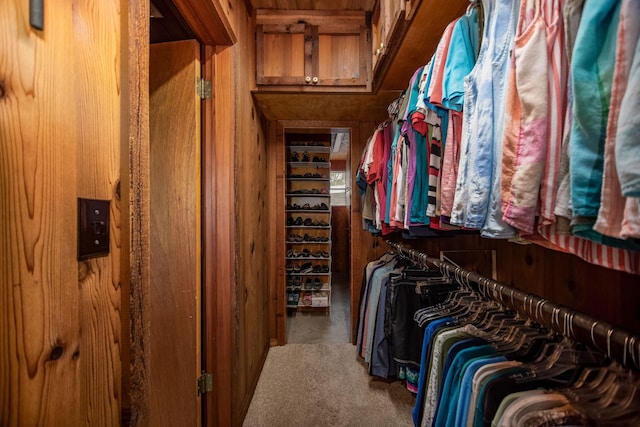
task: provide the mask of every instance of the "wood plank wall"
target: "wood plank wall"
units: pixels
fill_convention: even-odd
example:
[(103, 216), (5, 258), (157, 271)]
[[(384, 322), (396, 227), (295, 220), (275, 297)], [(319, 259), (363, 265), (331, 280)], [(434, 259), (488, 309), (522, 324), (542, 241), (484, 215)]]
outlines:
[(240, 36), (238, 42), (233, 48), (236, 54), (234, 67), (236, 98), (236, 224), (237, 330), (236, 365), (234, 369), (233, 414), (232, 425), (239, 425), (247, 411), (269, 347), (268, 325), (269, 279), (270, 265), (274, 262), (269, 255), (270, 242), (268, 205), (269, 197), (267, 187), (269, 181), (268, 177), (266, 125), (255, 106), (250, 91), (254, 87), (255, 69), (253, 26), (252, 19), (247, 13), (243, 2), (237, 2), (235, 28)]
[[(121, 101), (120, 1), (87, 2), (75, 1), (72, 6), (51, 3), (44, 14), (44, 31), (31, 29), (25, 2), (10, 0), (0, 6), (0, 44), (4, 48), (0, 65), (0, 256), (0, 425), (119, 425), (121, 404), (120, 305), (120, 201), (116, 195), (120, 174)], [(77, 197), (110, 200), (111, 235), (109, 256), (77, 262)]]

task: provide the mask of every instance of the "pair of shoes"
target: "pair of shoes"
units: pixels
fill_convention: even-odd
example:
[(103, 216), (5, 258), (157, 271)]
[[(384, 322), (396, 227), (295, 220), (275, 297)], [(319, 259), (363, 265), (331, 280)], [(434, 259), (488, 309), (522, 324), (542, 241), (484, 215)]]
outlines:
[(324, 284), (321, 282), (319, 278), (314, 278), (313, 285), (313, 290), (317, 290), (315, 291), (321, 290)]
[(302, 274), (309, 273), (311, 273), (313, 270), (313, 265), (310, 263), (304, 263), (300, 268), (299, 272)]
[(301, 235), (294, 234), (290, 234), (287, 239), (290, 242), (301, 242), (303, 241), (303, 237), (299, 236)]
[(313, 162), (327, 162), (327, 160), (323, 158), (318, 156), (314, 156), (313, 158)]
[(293, 217), (288, 217), (287, 220), (287, 226), (300, 225), (304, 224), (303, 223), (303, 221), (301, 217), (297, 217), (294, 221)]
[(297, 291), (287, 292), (287, 306), (296, 307), (298, 306), (300, 296), (300, 292), (299, 290)]
[(308, 162), (310, 161), (309, 154), (308, 152), (304, 152), (302, 156), (302, 162)]
[(312, 290), (313, 288), (313, 284), (311, 278), (307, 278), (303, 286), (304, 289), (307, 290)]
[(300, 257), (300, 253), (292, 249), (291, 249), (287, 251), (286, 256), (289, 258), (296, 258)]
[(299, 157), (298, 152), (292, 152), (290, 157), (290, 161), (295, 162), (299, 162)]

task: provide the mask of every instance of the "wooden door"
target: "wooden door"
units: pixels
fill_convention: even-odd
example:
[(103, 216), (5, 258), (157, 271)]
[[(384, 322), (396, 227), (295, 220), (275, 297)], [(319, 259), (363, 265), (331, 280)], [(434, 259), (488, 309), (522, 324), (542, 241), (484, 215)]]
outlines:
[(201, 285), (200, 142), (200, 98), (196, 96), (196, 82), (200, 75), (199, 44), (194, 40), (150, 45), (150, 84), (149, 93), (150, 123), (150, 278), (150, 364), (149, 387), (150, 399), (149, 426), (195, 426), (201, 423), (201, 403), (196, 387), (201, 365), (201, 312), (200, 303)]

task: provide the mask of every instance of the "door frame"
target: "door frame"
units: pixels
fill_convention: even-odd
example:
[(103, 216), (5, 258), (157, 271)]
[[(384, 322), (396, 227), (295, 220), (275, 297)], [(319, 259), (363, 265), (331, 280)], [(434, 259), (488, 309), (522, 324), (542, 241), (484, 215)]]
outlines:
[[(271, 123), (269, 131), (270, 145), (276, 148), (269, 151), (269, 163), (270, 191), (276, 196), (270, 198), (269, 211), (275, 213), (273, 218), (270, 222), (270, 234), (277, 237), (270, 242), (270, 253), (275, 254), (275, 260), (284, 260), (286, 256), (285, 205), (286, 172), (285, 137), (286, 133), (302, 129), (306, 130), (315, 129), (319, 132), (329, 132), (333, 129), (349, 129), (351, 145), (360, 138), (360, 124), (356, 121), (324, 121), (302, 120), (281, 120)], [(285, 263), (272, 263), (269, 268), (269, 297), (270, 301), (269, 332), (271, 346), (286, 344), (286, 325), (287, 321), (285, 285)], [(353, 275), (349, 276), (350, 302), (349, 331), (353, 327), (355, 314), (357, 310), (356, 306), (359, 296), (354, 294)], [(353, 258), (353, 232), (351, 232), (349, 245), (350, 257)], [(350, 332), (349, 337), (351, 343), (353, 338)]]
[[(122, 94), (121, 181), (120, 189), (123, 212), (122, 237), (121, 265), (122, 305), (122, 421), (122, 425), (145, 426), (149, 423), (149, 370), (150, 244), (149, 188), (150, 178), (149, 147), (149, 23), (150, 17), (149, 2), (122, 2), (122, 9), (127, 11), (122, 17), (123, 38), (120, 51), (121, 61)], [(203, 400), (204, 425), (231, 425), (230, 391), (233, 356), (233, 333), (228, 324), (233, 317), (233, 277), (221, 275), (234, 269), (234, 227), (227, 228), (225, 233), (210, 233), (234, 222), (233, 204), (219, 205), (233, 199), (233, 186), (228, 186), (229, 179), (233, 180), (233, 166), (224, 165), (219, 147), (213, 143), (218, 119), (214, 114), (214, 99), (203, 101), (202, 110), (202, 198), (202, 230), (205, 235), (202, 248), (203, 292), (203, 321), (211, 327), (203, 330), (203, 368), (214, 367), (214, 392)], [(203, 47), (202, 64), (204, 78), (213, 82), (216, 54), (235, 43), (236, 37), (219, 1), (175, 0), (175, 4)]]

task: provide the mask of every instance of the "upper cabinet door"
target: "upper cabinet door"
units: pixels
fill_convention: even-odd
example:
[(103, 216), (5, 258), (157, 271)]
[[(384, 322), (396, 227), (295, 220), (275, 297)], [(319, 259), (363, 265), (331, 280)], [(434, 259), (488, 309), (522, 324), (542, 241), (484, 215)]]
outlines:
[(315, 91), (368, 91), (371, 87), (370, 72), (371, 68), (369, 31), (367, 27), (364, 13), (356, 12), (335, 12), (331, 14), (315, 11), (278, 11), (266, 10), (257, 12), (256, 39), (256, 82), (260, 90)]
[(257, 25), (256, 49), (257, 69), (256, 84), (261, 85), (303, 85), (305, 76), (311, 73), (311, 69), (305, 70), (305, 51), (310, 49), (305, 42), (305, 24), (267, 24), (265, 25)]
[[(367, 61), (368, 52), (367, 43), (367, 28), (363, 25), (325, 25), (318, 27), (318, 52), (314, 59), (318, 61), (313, 68), (318, 71), (312, 77), (312, 83), (321, 86), (342, 86), (367, 87), (369, 76)], [(313, 77), (318, 77), (317, 81), (313, 81)]]

